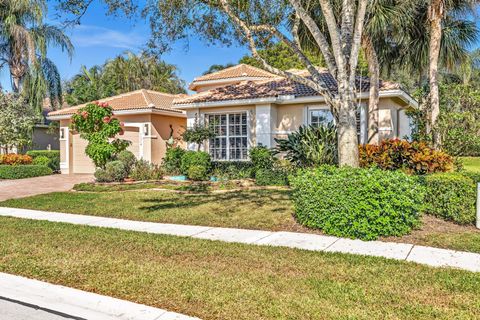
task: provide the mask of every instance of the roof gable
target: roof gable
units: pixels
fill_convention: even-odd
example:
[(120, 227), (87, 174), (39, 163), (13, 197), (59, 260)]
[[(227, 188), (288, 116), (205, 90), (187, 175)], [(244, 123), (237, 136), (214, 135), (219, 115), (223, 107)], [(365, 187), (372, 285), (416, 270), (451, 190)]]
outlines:
[[(108, 103), (108, 105), (112, 107), (113, 111), (128, 110), (143, 110), (147, 109), (168, 111), (173, 113), (182, 114), (182, 111), (177, 109), (173, 109), (173, 99), (184, 97), (184, 95), (177, 95), (158, 92), (151, 90), (141, 89), (138, 90), (98, 100), (98, 102)], [(50, 112), (48, 117), (66, 115), (71, 115), (75, 113), (80, 109), (90, 103), (83, 104)]]

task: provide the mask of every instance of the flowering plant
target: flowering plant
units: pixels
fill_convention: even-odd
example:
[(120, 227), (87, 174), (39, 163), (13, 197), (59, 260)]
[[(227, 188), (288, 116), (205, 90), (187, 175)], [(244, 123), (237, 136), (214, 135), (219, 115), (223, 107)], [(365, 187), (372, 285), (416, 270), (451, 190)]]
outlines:
[(80, 109), (72, 117), (71, 129), (78, 132), (82, 138), (89, 142), (84, 152), (90, 157), (97, 167), (104, 168), (107, 162), (111, 161), (119, 153), (127, 148), (131, 142), (116, 138), (117, 135), (123, 135), (122, 123), (114, 117), (112, 108), (106, 103), (95, 102), (91, 103)]

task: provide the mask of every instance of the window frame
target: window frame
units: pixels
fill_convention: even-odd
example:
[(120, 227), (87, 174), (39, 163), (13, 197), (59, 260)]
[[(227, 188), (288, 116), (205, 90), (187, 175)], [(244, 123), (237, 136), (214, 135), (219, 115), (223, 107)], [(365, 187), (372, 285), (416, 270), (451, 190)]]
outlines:
[[(233, 162), (250, 161), (248, 152), (251, 148), (250, 131), (251, 127), (250, 122), (250, 110), (228, 110), (230, 111), (216, 112), (206, 112), (202, 113), (203, 120), (208, 124), (210, 120), (210, 116), (219, 116), (226, 115), (226, 134), (221, 136), (216, 136), (216, 138), (222, 137), (226, 139), (226, 159), (213, 159), (213, 161)], [(230, 159), (230, 138), (247, 138), (247, 143), (246, 147), (247, 149), (247, 157), (244, 159)], [(241, 136), (236, 135), (230, 136), (230, 118), (229, 120), (230, 115), (234, 115), (236, 114), (244, 114), (246, 117), (246, 126), (247, 132), (246, 136), (240, 135)], [(210, 139), (205, 144), (205, 151), (209, 153), (213, 157), (210, 153)]]

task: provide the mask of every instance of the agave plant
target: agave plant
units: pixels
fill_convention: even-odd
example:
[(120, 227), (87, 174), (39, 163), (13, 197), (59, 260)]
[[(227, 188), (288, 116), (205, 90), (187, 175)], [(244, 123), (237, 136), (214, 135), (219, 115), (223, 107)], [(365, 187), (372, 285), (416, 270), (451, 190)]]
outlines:
[(315, 126), (301, 126), (297, 132), (292, 133), (285, 139), (275, 139), (277, 145), (274, 151), (277, 154), (283, 154), (285, 158), (295, 165), (303, 167), (310, 167), (325, 164), (336, 164), (338, 159), (337, 150), (337, 131), (333, 123), (327, 124), (329, 125), (314, 127)]

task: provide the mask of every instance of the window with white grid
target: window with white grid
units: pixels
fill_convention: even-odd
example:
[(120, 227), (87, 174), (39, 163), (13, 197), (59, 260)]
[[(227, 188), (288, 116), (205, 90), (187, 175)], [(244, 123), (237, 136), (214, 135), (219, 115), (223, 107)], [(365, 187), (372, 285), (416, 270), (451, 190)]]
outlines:
[(334, 119), (332, 114), (330, 110), (326, 109), (315, 109), (309, 111), (309, 124), (315, 127), (322, 126), (324, 126), (334, 121)]
[(235, 161), (248, 159), (248, 136), (247, 113), (216, 114), (208, 115), (208, 123), (213, 127), (216, 137), (209, 140), (209, 152), (213, 160), (228, 160)]

